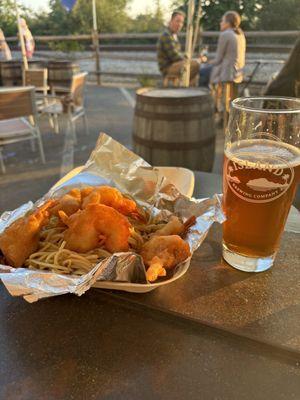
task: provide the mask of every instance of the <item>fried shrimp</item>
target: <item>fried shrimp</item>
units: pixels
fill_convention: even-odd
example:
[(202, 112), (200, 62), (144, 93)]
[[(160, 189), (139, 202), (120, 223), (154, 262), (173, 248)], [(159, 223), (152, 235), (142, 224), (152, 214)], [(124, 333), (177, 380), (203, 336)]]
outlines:
[(124, 215), (139, 216), (137, 205), (134, 201), (125, 197), (115, 188), (107, 186), (102, 186), (96, 188), (89, 193), (85, 198), (82, 203), (82, 209), (86, 208), (88, 204), (101, 204), (112, 207)]
[(180, 235), (178, 236), (184, 235), (187, 231), (195, 222), (195, 217), (193, 216), (188, 219), (185, 223), (182, 223), (177, 216), (172, 216), (167, 224), (160, 229), (159, 229), (152, 235), (155, 236)]
[(152, 282), (156, 280), (158, 277), (166, 275), (166, 269), (171, 269), (191, 255), (189, 246), (179, 235), (170, 235), (168, 236), (154, 236), (147, 242), (143, 246), (140, 253), (147, 268), (146, 274), (148, 281)]
[(75, 214), (68, 216), (63, 211), (59, 211), (59, 215), (61, 219), (68, 227), (64, 234), (64, 239), (66, 242), (66, 248), (75, 251), (83, 253), (87, 252), (103, 244), (106, 249), (112, 253), (117, 252), (128, 251), (129, 247), (128, 240), (130, 236), (130, 230), (131, 226), (126, 217), (121, 214), (116, 210), (106, 205), (100, 204), (87, 204), (84, 210), (78, 210)]
[(159, 229), (152, 235), (157, 236), (177, 235), (181, 235), (183, 232), (185, 228), (183, 223), (181, 222), (177, 216), (172, 216), (167, 224), (160, 229)]
[(49, 200), (42, 206), (38, 208), (27, 216), (22, 217), (17, 220), (8, 227), (4, 231), (0, 236), (0, 248), (7, 262), (14, 267), (21, 267), (30, 254), (36, 251), (38, 247), (40, 232), (43, 226), (47, 224), (49, 220), (49, 208), (52, 207), (55, 201)]
[(69, 216), (74, 213), (78, 211), (81, 207), (81, 191), (78, 189), (73, 189), (59, 199), (57, 204), (51, 209), (51, 214), (54, 215), (58, 215), (58, 211), (61, 210), (66, 214)]

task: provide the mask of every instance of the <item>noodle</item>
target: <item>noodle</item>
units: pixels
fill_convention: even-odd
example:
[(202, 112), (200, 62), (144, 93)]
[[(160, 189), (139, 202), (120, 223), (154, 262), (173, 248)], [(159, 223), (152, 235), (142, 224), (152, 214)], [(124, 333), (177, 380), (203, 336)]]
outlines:
[[(65, 248), (64, 233), (67, 228), (61, 225), (58, 217), (52, 217), (47, 225), (41, 232), (40, 236), (39, 247), (37, 251), (29, 256), (24, 265), (30, 269), (48, 271), (59, 274), (78, 275), (86, 274), (98, 263), (105, 258), (109, 257), (113, 254), (109, 252), (104, 248), (104, 243), (98, 247), (86, 253), (79, 253)], [(164, 226), (167, 222), (152, 223), (144, 224), (132, 218), (127, 218), (132, 226), (130, 233), (131, 235), (128, 240), (130, 251), (139, 252), (144, 243), (149, 239), (151, 234)], [(144, 218), (150, 222), (150, 216), (148, 212), (143, 210)]]

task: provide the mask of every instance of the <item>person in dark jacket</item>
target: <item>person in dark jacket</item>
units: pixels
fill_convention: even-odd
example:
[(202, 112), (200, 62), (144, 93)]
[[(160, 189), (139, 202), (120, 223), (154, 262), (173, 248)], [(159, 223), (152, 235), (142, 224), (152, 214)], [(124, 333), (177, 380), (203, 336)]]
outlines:
[(265, 91), (264, 95), (282, 96), (297, 97), (297, 95), (300, 96), (299, 92), (300, 89), (297, 90), (297, 86), (300, 86), (300, 36), (296, 42), (294, 47), (291, 52), (288, 59), (282, 69), (274, 80), (270, 83)]
[[(163, 76), (170, 75), (181, 77), (184, 67), (185, 60), (184, 55), (181, 51), (181, 45), (178, 39), (177, 35), (180, 31), (184, 24), (185, 14), (180, 11), (174, 11), (172, 15), (168, 26), (165, 31), (161, 35), (157, 44), (157, 56), (158, 60), (159, 68)], [(192, 82), (196, 79), (199, 69), (200, 61), (193, 59), (190, 65), (190, 81)]]

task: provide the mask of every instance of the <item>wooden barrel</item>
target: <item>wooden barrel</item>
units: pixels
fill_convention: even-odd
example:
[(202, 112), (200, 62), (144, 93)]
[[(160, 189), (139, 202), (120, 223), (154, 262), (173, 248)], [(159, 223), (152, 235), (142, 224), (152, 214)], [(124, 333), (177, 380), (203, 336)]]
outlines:
[[(11, 60), (7, 61), (2, 61), (1, 64), (1, 77), (3, 86), (18, 86), (22, 85), (22, 78), (23, 62), (20, 60)], [(41, 61), (30, 60), (28, 63), (29, 68), (42, 68), (44, 67), (44, 63), (45, 62)]]
[(69, 87), (71, 83), (72, 76), (80, 71), (79, 65), (73, 62), (69, 61), (48, 61), (48, 81), (50, 86), (65, 87)]
[(193, 170), (211, 171), (213, 166), (215, 149), (214, 110), (213, 101), (208, 91), (196, 88), (181, 88), (161, 89), (141, 88), (136, 91), (136, 104), (134, 117), (133, 136), (134, 151), (151, 164), (159, 166), (179, 166), (189, 168)]

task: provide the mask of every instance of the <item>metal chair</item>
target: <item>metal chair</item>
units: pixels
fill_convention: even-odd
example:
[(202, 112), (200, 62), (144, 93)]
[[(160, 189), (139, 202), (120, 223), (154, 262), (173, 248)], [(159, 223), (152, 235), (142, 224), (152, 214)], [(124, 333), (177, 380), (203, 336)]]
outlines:
[[(34, 86), (36, 93), (36, 100), (38, 112), (42, 112), (43, 109), (50, 104), (48, 96), (48, 92), (50, 88), (48, 85), (48, 72), (47, 68), (43, 68), (39, 69), (33, 69), (23, 70), (23, 86)], [(58, 132), (58, 125), (57, 116), (49, 114), (49, 120), (50, 126), (55, 129), (53, 131)]]
[(47, 83), (48, 75), (48, 71), (45, 67), (41, 69), (33, 69), (23, 70), (23, 85), (26, 86), (34, 86), (36, 91), (41, 93), (45, 96), (47, 96), (49, 88), (48, 84)]
[(56, 99), (56, 101), (48, 106), (45, 106), (42, 111), (43, 113), (52, 114), (57, 116), (61, 115), (65, 115), (67, 118), (68, 127), (69, 127), (72, 133), (74, 140), (76, 140), (76, 136), (75, 121), (82, 116), (86, 133), (88, 135), (88, 124), (84, 104), (84, 92), (86, 80), (88, 73), (84, 72), (85, 73), (81, 73), (73, 75), (71, 85), (69, 90), (64, 88), (64, 92), (65, 92), (63, 96), (57, 96), (55, 90), (49, 98), (53, 100)]
[[(22, 141), (31, 140), (29, 141), (37, 140), (42, 162), (45, 163), (45, 156), (40, 131), (37, 122), (37, 111), (35, 93), (35, 88), (31, 86), (27, 87), (22, 87), (6, 88), (0, 89), (0, 147), (10, 144)], [(0, 150), (0, 166), (3, 173), (7, 172), (6, 171), (2, 154)]]

